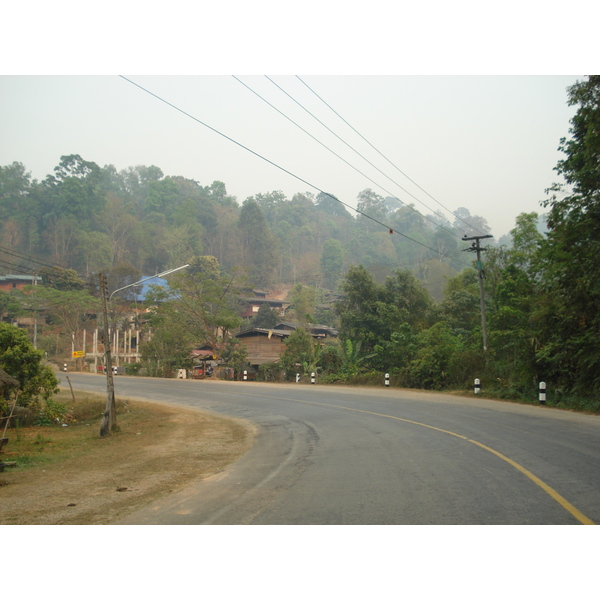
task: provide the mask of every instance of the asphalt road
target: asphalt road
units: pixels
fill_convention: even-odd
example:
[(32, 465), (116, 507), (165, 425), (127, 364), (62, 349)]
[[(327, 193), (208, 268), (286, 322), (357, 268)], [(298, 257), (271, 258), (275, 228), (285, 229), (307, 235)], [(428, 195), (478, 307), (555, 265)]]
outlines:
[[(116, 376), (115, 383), (116, 397), (140, 398), (190, 406), (251, 421), (260, 429), (252, 450), (223, 472), (127, 517), (121, 524), (591, 524), (600, 522), (600, 418), (543, 407), (384, 388), (368, 389), (313, 385), (149, 379)], [(106, 391), (104, 376), (68, 373), (73, 386), (84, 391)]]

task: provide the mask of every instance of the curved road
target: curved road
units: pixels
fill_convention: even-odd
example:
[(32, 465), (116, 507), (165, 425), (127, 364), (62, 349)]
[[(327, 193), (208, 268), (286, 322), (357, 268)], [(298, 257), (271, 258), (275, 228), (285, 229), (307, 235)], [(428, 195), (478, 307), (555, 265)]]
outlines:
[[(312, 385), (129, 378), (116, 376), (116, 395), (185, 405), (248, 420), (258, 426), (258, 437), (248, 453), (224, 471), (127, 517), (121, 524), (591, 524), (600, 522), (600, 418), (548, 408), (386, 388), (367, 389)], [(72, 373), (69, 378), (76, 389), (101, 392), (107, 390), (105, 377)]]

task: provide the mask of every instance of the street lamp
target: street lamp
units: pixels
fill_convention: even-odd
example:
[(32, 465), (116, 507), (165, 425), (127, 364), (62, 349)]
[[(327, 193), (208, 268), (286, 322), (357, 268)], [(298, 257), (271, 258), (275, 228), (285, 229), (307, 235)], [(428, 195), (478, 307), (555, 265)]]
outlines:
[(101, 273), (99, 274), (101, 295), (103, 305), (104, 327), (105, 367), (107, 382), (107, 397), (106, 410), (103, 416), (100, 432), (101, 437), (108, 435), (110, 431), (116, 430), (116, 404), (114, 394), (114, 386), (112, 370), (112, 362), (110, 350), (110, 338), (108, 316), (108, 306), (115, 292), (140, 284), (150, 279), (163, 276), (185, 268), (189, 266), (189, 263), (184, 266), (168, 270), (160, 274), (148, 277), (141, 280), (118, 289), (111, 293), (107, 302), (106, 293), (106, 277)]
[[(149, 280), (156, 278), (162, 277), (183, 269), (188, 267), (189, 263), (180, 267), (170, 269), (155, 275), (147, 277), (141, 280), (127, 285), (117, 289), (113, 291), (110, 295), (108, 299), (108, 306), (111, 307), (111, 303), (113, 295), (118, 292), (131, 287), (139, 285)], [(110, 342), (110, 327), (109, 329), (109, 344)], [(114, 320), (113, 325), (114, 327)], [(111, 311), (112, 314), (112, 308)]]

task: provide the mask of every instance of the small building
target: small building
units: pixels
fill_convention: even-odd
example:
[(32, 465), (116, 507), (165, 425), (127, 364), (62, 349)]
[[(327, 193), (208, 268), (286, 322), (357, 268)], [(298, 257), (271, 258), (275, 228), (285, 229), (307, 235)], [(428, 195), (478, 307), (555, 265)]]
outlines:
[[(284, 340), (288, 337), (298, 328), (297, 324), (286, 322), (281, 322), (272, 329), (260, 328), (252, 328), (241, 332), (235, 335), (241, 344), (245, 346), (248, 353), (248, 363), (254, 367), (266, 363), (278, 361), (285, 351), (286, 347)], [(337, 331), (329, 327), (320, 325), (312, 325), (307, 328), (315, 340), (320, 340), (330, 337), (337, 337)]]
[(261, 306), (265, 304), (276, 311), (280, 317), (284, 316), (287, 309), (291, 303), (280, 300), (270, 299), (262, 297), (254, 297), (252, 298), (248, 297), (243, 299), (244, 307), (241, 313), (242, 318), (249, 319), (256, 316)]
[(11, 376), (2, 369), (0, 367), (0, 395), (8, 395), (10, 392), (19, 388), (19, 384), (18, 380)]
[(286, 348), (283, 340), (289, 336), (292, 332), (291, 330), (270, 329), (258, 328), (252, 328), (234, 335), (246, 349), (248, 353), (248, 361), (253, 367), (270, 362), (275, 362), (280, 359)]
[(203, 345), (203, 346), (196, 348), (191, 351), (190, 356), (193, 360), (193, 365), (189, 376), (194, 379), (203, 379), (211, 374), (215, 359), (214, 350), (208, 345)]
[[(307, 329), (314, 338), (325, 338), (338, 337), (338, 332), (333, 328), (325, 325), (315, 324), (307, 324)], [(289, 322), (281, 322), (275, 326), (275, 329), (293, 331), (298, 328), (297, 324)]]
[(14, 275), (10, 274), (8, 275), (0, 275), (0, 290), (7, 292), (13, 289), (21, 290), (25, 287), (30, 285), (39, 284), (42, 282), (41, 277), (30, 275)]

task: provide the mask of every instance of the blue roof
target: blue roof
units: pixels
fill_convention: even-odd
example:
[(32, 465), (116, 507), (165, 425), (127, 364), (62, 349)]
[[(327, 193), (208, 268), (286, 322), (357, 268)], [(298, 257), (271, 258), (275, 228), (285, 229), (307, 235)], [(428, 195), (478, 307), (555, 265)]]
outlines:
[(134, 288), (137, 290), (136, 299), (138, 301), (144, 301), (146, 297), (150, 290), (150, 286), (159, 286), (163, 288), (168, 288), (168, 280), (158, 277), (147, 276), (143, 276), (141, 279), (143, 280), (149, 277), (153, 277), (152, 278), (139, 285)]

